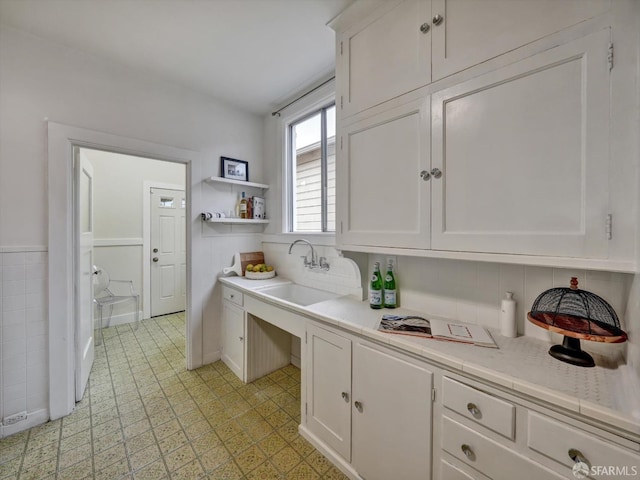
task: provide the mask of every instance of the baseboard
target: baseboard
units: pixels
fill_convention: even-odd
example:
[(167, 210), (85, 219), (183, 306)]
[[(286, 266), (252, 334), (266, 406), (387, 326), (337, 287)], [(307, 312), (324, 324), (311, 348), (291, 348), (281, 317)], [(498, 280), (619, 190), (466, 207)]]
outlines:
[[(112, 315), (110, 320), (107, 323), (107, 315), (105, 315), (103, 320), (104, 324), (101, 326), (104, 328), (117, 326), (136, 322), (135, 321), (135, 316), (134, 312), (129, 312), (116, 315)], [(94, 319), (96, 323), (96, 328), (98, 328), (99, 318), (97, 314)], [(139, 313), (139, 319), (143, 320), (143, 314), (142, 309)]]
[(203, 365), (207, 365), (208, 364), (213, 363), (221, 359), (221, 351), (219, 350), (215, 350), (217, 351), (203, 353)]
[(4, 425), (0, 426), (0, 438), (2, 438), (28, 429), (41, 424), (46, 423), (49, 419), (49, 411), (46, 409), (42, 409), (27, 413), (27, 419), (11, 425)]
[(349, 463), (330, 448), (307, 429), (304, 425), (300, 424), (298, 427), (299, 434), (315, 447), (321, 453), (328, 458), (331, 463), (343, 473), (352, 480), (365, 480), (357, 474), (357, 473)]
[(291, 364), (292, 364), (298, 368), (301, 368), (301, 362), (300, 357), (296, 356), (292, 354), (290, 358)]

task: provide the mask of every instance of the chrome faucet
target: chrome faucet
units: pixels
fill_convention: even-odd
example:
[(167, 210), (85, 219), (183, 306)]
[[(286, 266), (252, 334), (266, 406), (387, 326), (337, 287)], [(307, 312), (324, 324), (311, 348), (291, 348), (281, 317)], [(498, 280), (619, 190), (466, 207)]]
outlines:
[(311, 254), (311, 261), (308, 260), (308, 254), (302, 257), (304, 262), (304, 266), (310, 269), (315, 269), (320, 268), (324, 270), (329, 270), (329, 265), (327, 262), (325, 257), (320, 257), (319, 263), (317, 259), (316, 253), (313, 246), (309, 241), (302, 239), (298, 239), (291, 243), (289, 249), (289, 254), (291, 254), (293, 246), (299, 243), (303, 243), (307, 244), (310, 248)]

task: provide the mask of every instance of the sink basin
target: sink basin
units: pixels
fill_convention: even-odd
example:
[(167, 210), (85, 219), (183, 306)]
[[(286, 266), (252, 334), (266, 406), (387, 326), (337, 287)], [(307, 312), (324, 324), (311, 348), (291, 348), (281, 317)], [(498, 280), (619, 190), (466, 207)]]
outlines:
[(260, 293), (301, 306), (305, 306), (340, 297), (341, 295), (312, 288), (295, 284), (285, 284), (276, 286), (263, 288), (259, 290)]

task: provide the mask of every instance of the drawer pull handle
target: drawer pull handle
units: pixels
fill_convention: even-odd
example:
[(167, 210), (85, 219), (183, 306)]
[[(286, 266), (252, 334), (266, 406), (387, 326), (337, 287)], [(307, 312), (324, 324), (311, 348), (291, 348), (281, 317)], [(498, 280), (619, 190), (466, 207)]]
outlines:
[(473, 417), (480, 418), (482, 415), (480, 409), (473, 403), (470, 402), (467, 404), (467, 408), (470, 413)]
[(354, 404), (355, 408), (359, 411), (362, 412), (363, 410), (363, 404), (359, 401), (355, 401)]
[(344, 400), (348, 402), (349, 400), (349, 394), (346, 392), (342, 392), (341, 395)]
[(569, 449), (568, 452), (569, 457), (577, 464), (581, 463), (590, 466), (590, 463), (586, 458), (579, 450), (575, 449)]
[(474, 461), (475, 459), (475, 455), (473, 451), (469, 445), (465, 444), (463, 444), (462, 446), (461, 444), (461, 449), (464, 454), (469, 460)]

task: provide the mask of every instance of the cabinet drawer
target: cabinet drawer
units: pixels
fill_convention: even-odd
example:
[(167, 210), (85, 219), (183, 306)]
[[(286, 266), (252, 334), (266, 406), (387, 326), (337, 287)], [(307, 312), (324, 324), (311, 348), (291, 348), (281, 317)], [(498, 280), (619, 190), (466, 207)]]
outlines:
[(441, 462), (441, 480), (476, 480), (466, 473), (455, 467), (443, 459)]
[(443, 381), (443, 402), (444, 406), (509, 439), (514, 439), (515, 413), (515, 408), (512, 404), (444, 376)]
[(243, 294), (236, 290), (223, 286), (222, 289), (223, 294), (223, 298), (230, 301), (235, 304), (239, 306), (243, 306)]
[(574, 460), (570, 457), (569, 450), (576, 450), (585, 458), (588, 465), (602, 467), (615, 467), (636, 475), (640, 472), (640, 455), (626, 450), (596, 437), (592, 434), (560, 423), (556, 420), (534, 413), (529, 413), (528, 424), (528, 447), (570, 468), (575, 464)]
[(564, 478), (522, 456), (466, 427), (445, 416), (442, 421), (442, 448), (466, 464), (494, 480), (557, 480)]

